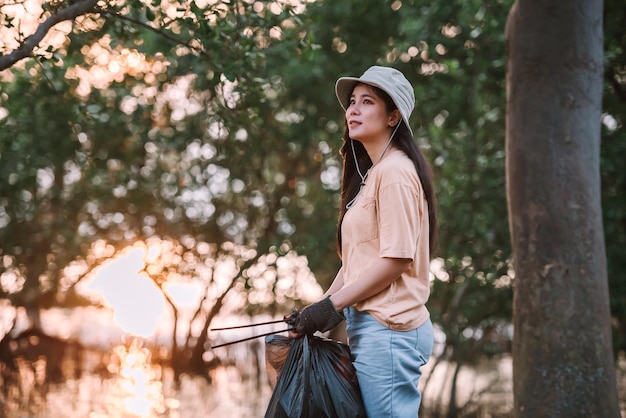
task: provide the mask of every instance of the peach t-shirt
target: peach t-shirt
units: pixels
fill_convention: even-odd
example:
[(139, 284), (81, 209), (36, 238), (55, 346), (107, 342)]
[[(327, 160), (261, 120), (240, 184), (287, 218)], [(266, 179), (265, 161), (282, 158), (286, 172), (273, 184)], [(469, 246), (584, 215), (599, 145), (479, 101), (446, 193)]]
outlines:
[(399, 331), (405, 331), (417, 328), (428, 320), (430, 314), (425, 306), (429, 296), (429, 224), (427, 204), (421, 184), (413, 163), (403, 151), (391, 147), (379, 162), (370, 170), (365, 184), (355, 204), (346, 212), (342, 224), (342, 262), (344, 286), (357, 281), (378, 257), (401, 258), (410, 258), (412, 262), (407, 270), (386, 289), (354, 306), (358, 311), (367, 311), (380, 322), (390, 328)]

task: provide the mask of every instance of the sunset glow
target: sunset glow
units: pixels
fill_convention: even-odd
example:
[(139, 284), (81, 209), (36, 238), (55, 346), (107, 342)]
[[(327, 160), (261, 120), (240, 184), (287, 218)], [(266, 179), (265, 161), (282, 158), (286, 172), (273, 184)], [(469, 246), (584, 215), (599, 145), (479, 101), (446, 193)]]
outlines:
[[(179, 243), (154, 238), (144, 242), (139, 242), (115, 254), (100, 252), (110, 247), (103, 244), (95, 245), (93, 251), (95, 256), (110, 258), (77, 285), (77, 290), (95, 303), (101, 303), (112, 311), (114, 323), (124, 332), (137, 337), (147, 338), (156, 336), (170, 335), (173, 323), (172, 303), (177, 311), (181, 333), (189, 327), (199, 326), (202, 322), (192, 324), (192, 317), (200, 305), (204, 295), (208, 295), (209, 300), (215, 300), (239, 275), (235, 257), (248, 256), (245, 249), (231, 249), (233, 254), (213, 259), (203, 243), (197, 243), (202, 258), (195, 259), (185, 256), (186, 261), (178, 252)], [(278, 257), (272, 254), (261, 256), (255, 265), (248, 268), (249, 283), (253, 286), (247, 290), (242, 289), (243, 283), (233, 289), (217, 322), (228, 316), (235, 315), (249, 303), (264, 305), (273, 303), (284, 304), (295, 299), (310, 303), (320, 298), (323, 292), (310, 270), (306, 257), (290, 253)]]
[(143, 417), (160, 416), (169, 409), (170, 416), (174, 416), (172, 410), (179, 404), (173, 399), (166, 399), (164, 395), (161, 380), (161, 369), (151, 363), (151, 356), (150, 351), (142, 346), (141, 339), (132, 339), (126, 344), (118, 345), (114, 350), (112, 361), (108, 366), (109, 371), (117, 377), (109, 391), (108, 397), (111, 405), (117, 405), (116, 409), (123, 411), (125, 415), (129, 413), (134, 416)]
[(125, 331), (136, 336), (147, 337), (153, 335), (156, 330), (159, 320), (166, 313), (163, 295), (152, 281), (144, 274), (138, 273), (146, 267), (143, 260), (145, 254), (143, 249), (132, 249), (125, 254), (116, 258), (110, 263), (99, 269), (93, 280), (89, 281), (84, 288), (91, 297), (101, 297), (103, 303), (114, 310), (114, 321)]

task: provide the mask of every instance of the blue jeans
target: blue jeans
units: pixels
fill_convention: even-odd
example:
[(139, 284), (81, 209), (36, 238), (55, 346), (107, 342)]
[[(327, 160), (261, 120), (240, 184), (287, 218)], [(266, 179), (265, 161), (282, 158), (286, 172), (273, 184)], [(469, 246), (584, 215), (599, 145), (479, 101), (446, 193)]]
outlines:
[(434, 341), (433, 327), (430, 320), (416, 329), (404, 332), (395, 331), (381, 324), (367, 312), (359, 312), (353, 306), (343, 310), (347, 320), (348, 342), (351, 350), (366, 411), (369, 418), (417, 418), (421, 399), (418, 383), (422, 373), (420, 368), (428, 362), (432, 352)]

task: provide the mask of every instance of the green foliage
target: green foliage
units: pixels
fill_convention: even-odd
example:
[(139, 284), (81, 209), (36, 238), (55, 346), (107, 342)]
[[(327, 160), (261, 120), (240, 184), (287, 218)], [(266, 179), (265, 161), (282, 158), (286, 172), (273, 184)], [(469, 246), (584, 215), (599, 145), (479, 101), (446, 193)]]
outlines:
[[(68, 35), (68, 42), (54, 51), (64, 58), (59, 62), (32, 60), (7, 72), (2, 91), (2, 106), (8, 115), (2, 120), (0, 203), (3, 224), (0, 228), (1, 254), (8, 256), (0, 272), (19, 271), (26, 283), (23, 288), (2, 291), (18, 305), (34, 303), (40, 293), (56, 291), (60, 270), (76, 257), (85, 257), (90, 243), (102, 238), (120, 247), (154, 235), (179, 237), (188, 234), (217, 243), (231, 241), (268, 251), (271, 243), (276, 249), (293, 232), (288, 218), (279, 218), (283, 200), (294, 193), (293, 175), (295, 156), (287, 160), (278, 157), (289, 152), (275, 120), (276, 107), (266, 99), (271, 86), (265, 53), (275, 48), (295, 52), (307, 47), (296, 35), (285, 30), (279, 37), (269, 33), (293, 17), (290, 6), (254, 13), (251, 4), (214, 3), (201, 11), (195, 3), (179, 5), (171, 18), (172, 10), (158, 7), (149, 10), (139, 1), (118, 4), (89, 16)], [(42, 275), (48, 277), (42, 287)]]
[(603, 126), (601, 144), (601, 173), (604, 230), (605, 234), (611, 307), (611, 311), (614, 318), (614, 348), (617, 352), (626, 350), (626, 282), (621, 278), (626, 267), (626, 259), (623, 254), (626, 243), (626, 172), (624, 163), (626, 156), (626, 132), (624, 128), (626, 109), (626, 84), (625, 80), (626, 70), (626, 35), (622, 29), (625, 14), (619, 0), (604, 1), (605, 73), (605, 86), (603, 98)]

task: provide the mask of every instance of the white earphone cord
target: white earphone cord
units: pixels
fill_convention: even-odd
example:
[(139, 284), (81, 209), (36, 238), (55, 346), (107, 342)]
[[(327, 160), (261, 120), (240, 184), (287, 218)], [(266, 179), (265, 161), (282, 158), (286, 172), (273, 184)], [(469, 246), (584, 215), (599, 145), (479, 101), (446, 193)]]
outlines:
[(350, 138), (351, 144), (352, 152), (357, 172), (361, 180), (358, 192), (357, 193), (354, 198), (349, 201), (346, 205), (346, 209), (351, 208), (355, 203), (360, 195), (361, 192), (370, 171), (382, 158), (391, 143), (394, 136), (397, 130), (401, 123), (399, 122), (396, 126), (379, 157), (372, 165), (367, 171), (364, 175), (361, 173), (356, 154), (354, 146), (354, 140)]

